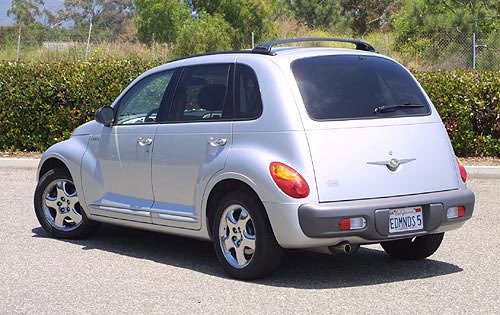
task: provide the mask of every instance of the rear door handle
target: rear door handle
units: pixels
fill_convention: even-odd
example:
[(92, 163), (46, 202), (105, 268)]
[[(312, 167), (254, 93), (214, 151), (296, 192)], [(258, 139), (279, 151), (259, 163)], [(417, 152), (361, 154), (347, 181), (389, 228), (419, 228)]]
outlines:
[(143, 147), (147, 145), (151, 145), (153, 142), (154, 141), (150, 138), (145, 138), (141, 137), (137, 139), (137, 144), (138, 142), (139, 146), (142, 146)]
[(208, 141), (209, 144), (214, 147), (220, 146), (224, 146), (227, 142), (227, 139), (223, 138), (217, 138), (211, 137)]

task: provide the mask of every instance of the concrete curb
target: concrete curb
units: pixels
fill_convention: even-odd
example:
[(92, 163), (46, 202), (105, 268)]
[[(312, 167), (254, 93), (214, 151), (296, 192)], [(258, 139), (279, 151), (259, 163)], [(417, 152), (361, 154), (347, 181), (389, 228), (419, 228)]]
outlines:
[(37, 169), (40, 159), (18, 158), (0, 158), (0, 169), (6, 168), (15, 169)]
[[(500, 179), (500, 166), (469, 166), (465, 165), (466, 169), (468, 173), (468, 178), (475, 179), (473, 178), (482, 179)], [(0, 158), (0, 169), (33, 169), (37, 169), (40, 159), (14, 158)]]
[(500, 166), (469, 166), (465, 165), (468, 174), (468, 178), (483, 179), (500, 179)]

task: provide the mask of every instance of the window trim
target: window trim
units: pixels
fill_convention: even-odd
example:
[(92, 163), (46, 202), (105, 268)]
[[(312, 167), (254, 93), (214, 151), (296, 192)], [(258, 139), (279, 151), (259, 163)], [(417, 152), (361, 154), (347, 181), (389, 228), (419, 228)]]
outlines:
[[(261, 85), (258, 78), (257, 74), (253, 68), (249, 65), (244, 63), (235, 63), (233, 79), (233, 120), (236, 121), (250, 121), (259, 119), (263, 115), (264, 109), (264, 104), (261, 91)], [(261, 104), (259, 113), (257, 116), (248, 118), (249, 117), (243, 118), (237, 118), (235, 117), (236, 109), (236, 100), (238, 95), (239, 97), (239, 92), (237, 92), (236, 81), (237, 83), (237, 75), (236, 71), (238, 66), (242, 66), (248, 68), (253, 74), (257, 82), (259, 95), (260, 103)]]
[[(164, 113), (165, 109), (171, 101), (169, 96), (173, 93), (168, 93), (172, 89), (174, 85), (177, 86), (179, 68), (174, 68), (172, 69), (164, 70), (152, 73), (144, 77), (140, 80), (128, 88), (126, 92), (117, 100), (114, 107), (114, 121), (111, 125), (111, 127), (118, 126), (125, 126), (156, 125), (161, 124), (164, 119)], [(118, 116), (122, 102), (127, 95), (137, 86), (149, 78), (162, 74), (167, 72), (173, 72), (172, 76), (163, 93), (158, 110), (157, 117), (157, 121), (151, 122), (134, 123), (126, 124), (121, 124), (117, 123)]]
[[(404, 67), (398, 63), (392, 60), (385, 58), (377, 56), (353, 55), (321, 55), (319, 56), (311, 56), (297, 59), (293, 60), (290, 64), (290, 71), (291, 73), (300, 96), (306, 113), (309, 119), (315, 122), (345, 121), (360, 120), (375, 120), (380, 119), (403, 118), (407, 118), (428, 116), (432, 115), (433, 110), (427, 96), (425, 92), (413, 75)], [(379, 58), (390, 62), (400, 67), (409, 74), (411, 79), (413, 80), (420, 91), (424, 97), (425, 101), (424, 107), (427, 111), (423, 113), (408, 115), (402, 114), (398, 115), (396, 114), (389, 116), (356, 117), (350, 118), (336, 118), (320, 119), (312, 117), (308, 110), (308, 108), (304, 101), (299, 85), (295, 77), (293, 70), (293, 65), (297, 62), (308, 59), (326, 57), (335, 57), (337, 56), (354, 56), (366, 58)]]
[[(234, 113), (232, 116), (233, 117), (210, 120), (204, 119), (196, 120), (171, 120), (173, 106), (172, 105), (186, 69), (197, 67), (212, 66), (229, 66), (227, 80), (228, 81), (227, 88), (229, 91), (226, 92), (226, 97), (224, 101), (222, 113), (227, 106), (233, 107), (234, 112), (234, 76), (235, 62), (219, 62), (215, 63), (203, 63), (190, 65), (179, 68), (179, 72), (175, 87), (168, 104), (168, 112), (160, 123), (163, 124), (195, 123), (219, 122), (230, 121), (234, 121)], [(227, 100), (230, 94), (233, 101), (233, 105), (229, 104)]]

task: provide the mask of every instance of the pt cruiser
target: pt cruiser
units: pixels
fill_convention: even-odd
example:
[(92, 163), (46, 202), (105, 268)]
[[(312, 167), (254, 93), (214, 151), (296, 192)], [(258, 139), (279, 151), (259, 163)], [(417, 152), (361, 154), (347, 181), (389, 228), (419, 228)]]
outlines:
[[(311, 249), (335, 252), (352, 252), (364, 244), (379, 243), (388, 254), (397, 259), (424, 259), (438, 250), (445, 232), (461, 227), (472, 215), (475, 195), (466, 187), (466, 171), (455, 155), (443, 124), (429, 98), (409, 71), (395, 61), (379, 54), (366, 42), (340, 39), (309, 38), (266, 42), (252, 50), (214, 53), (177, 60), (147, 71), (130, 84), (111, 106), (104, 106), (96, 112), (96, 119), (77, 128), (70, 139), (54, 145), (45, 152), (39, 165), (34, 202), (36, 215), (42, 227), (52, 236), (62, 238), (81, 238), (89, 235), (102, 222), (213, 241), (217, 258), (228, 275), (241, 279), (254, 279), (265, 276), (279, 267), (284, 249)], [(289, 43), (312, 41), (343, 42), (355, 45), (354, 49), (318, 47), (272, 47)]]

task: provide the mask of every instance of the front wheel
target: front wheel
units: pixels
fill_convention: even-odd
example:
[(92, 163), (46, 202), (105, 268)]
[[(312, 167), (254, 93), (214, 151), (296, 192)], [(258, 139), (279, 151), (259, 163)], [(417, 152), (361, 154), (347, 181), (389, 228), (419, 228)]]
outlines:
[(52, 169), (42, 176), (36, 188), (34, 196), (34, 203), (35, 213), (39, 222), (44, 230), (52, 236), (59, 238), (63, 238), (74, 239), (86, 237), (97, 228), (98, 223), (88, 219), (81, 206), (73, 180), (69, 174), (63, 169)]
[(238, 191), (229, 193), (219, 202), (213, 222), (213, 240), (217, 257), (223, 268), (230, 276), (244, 280), (251, 280), (261, 278), (271, 273), (279, 267), (283, 253), (283, 249), (277, 243), (262, 203), (253, 195)]
[(444, 233), (440, 233), (434, 234), (427, 235), (406, 239), (384, 242), (380, 243), (386, 253), (393, 257), (398, 259), (409, 260), (418, 260), (426, 258), (430, 256), (436, 252), (440, 245), (444, 237)]

